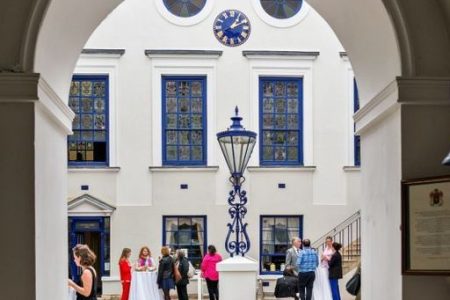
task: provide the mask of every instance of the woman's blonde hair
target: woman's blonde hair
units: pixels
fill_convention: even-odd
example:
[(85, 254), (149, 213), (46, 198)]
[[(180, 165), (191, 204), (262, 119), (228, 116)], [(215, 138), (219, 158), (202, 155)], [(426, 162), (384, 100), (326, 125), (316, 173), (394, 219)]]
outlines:
[(85, 244), (78, 244), (72, 249), (75, 256), (80, 258), (80, 265), (86, 267), (92, 266), (95, 262), (96, 260), (96, 256), (92, 250)]

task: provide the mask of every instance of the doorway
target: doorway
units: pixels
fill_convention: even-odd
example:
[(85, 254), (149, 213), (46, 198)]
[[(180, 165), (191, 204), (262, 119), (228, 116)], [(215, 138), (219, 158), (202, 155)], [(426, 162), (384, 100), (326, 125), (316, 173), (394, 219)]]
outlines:
[[(110, 234), (109, 229), (110, 225), (110, 221), (109, 217), (69, 217), (69, 246), (68, 244), (69, 257), (72, 257), (72, 249), (78, 244), (87, 244), (92, 251), (96, 254), (97, 258), (93, 266), (97, 274), (97, 294), (101, 296), (102, 290), (102, 284), (101, 277), (110, 275)], [(81, 268), (77, 268), (72, 258), (69, 262), (69, 275), (73, 280), (78, 281), (80, 280)]]

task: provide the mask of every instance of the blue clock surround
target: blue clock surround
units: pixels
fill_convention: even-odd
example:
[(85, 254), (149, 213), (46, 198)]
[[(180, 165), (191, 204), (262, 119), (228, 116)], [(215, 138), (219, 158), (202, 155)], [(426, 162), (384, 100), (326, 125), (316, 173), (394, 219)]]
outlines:
[(222, 45), (233, 47), (241, 45), (247, 41), (250, 35), (251, 31), (251, 27), (250, 22), (248, 18), (245, 14), (238, 10), (233, 9), (229, 9), (222, 12), (218, 15), (214, 21), (213, 25), (213, 29), (214, 35), (220, 43), (224, 44)]

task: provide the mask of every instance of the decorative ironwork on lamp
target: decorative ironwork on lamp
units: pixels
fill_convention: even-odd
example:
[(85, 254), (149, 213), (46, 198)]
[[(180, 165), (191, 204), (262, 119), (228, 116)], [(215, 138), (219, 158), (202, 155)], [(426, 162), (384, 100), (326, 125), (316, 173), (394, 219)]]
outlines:
[(232, 123), (231, 127), (224, 131), (217, 133), (217, 138), (223, 154), (231, 174), (230, 181), (233, 185), (233, 190), (230, 191), (228, 201), (230, 207), (228, 211), (233, 222), (227, 224), (228, 232), (225, 243), (226, 250), (231, 256), (238, 255), (244, 256), (250, 249), (250, 240), (247, 231), (247, 224), (243, 220), (247, 212), (245, 205), (247, 202), (246, 191), (241, 190), (241, 186), (245, 179), (243, 175), (245, 169), (248, 163), (256, 142), (256, 133), (245, 129), (241, 124), (242, 118), (238, 114), (238, 108), (236, 105), (235, 116), (231, 117)]

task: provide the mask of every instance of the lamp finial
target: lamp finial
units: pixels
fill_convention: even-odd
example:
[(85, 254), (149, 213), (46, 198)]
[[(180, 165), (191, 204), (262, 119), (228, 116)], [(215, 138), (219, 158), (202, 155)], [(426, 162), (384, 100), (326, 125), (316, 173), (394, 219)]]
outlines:
[(239, 112), (238, 106), (235, 107), (235, 112), (236, 116), (238, 116), (238, 112)]

